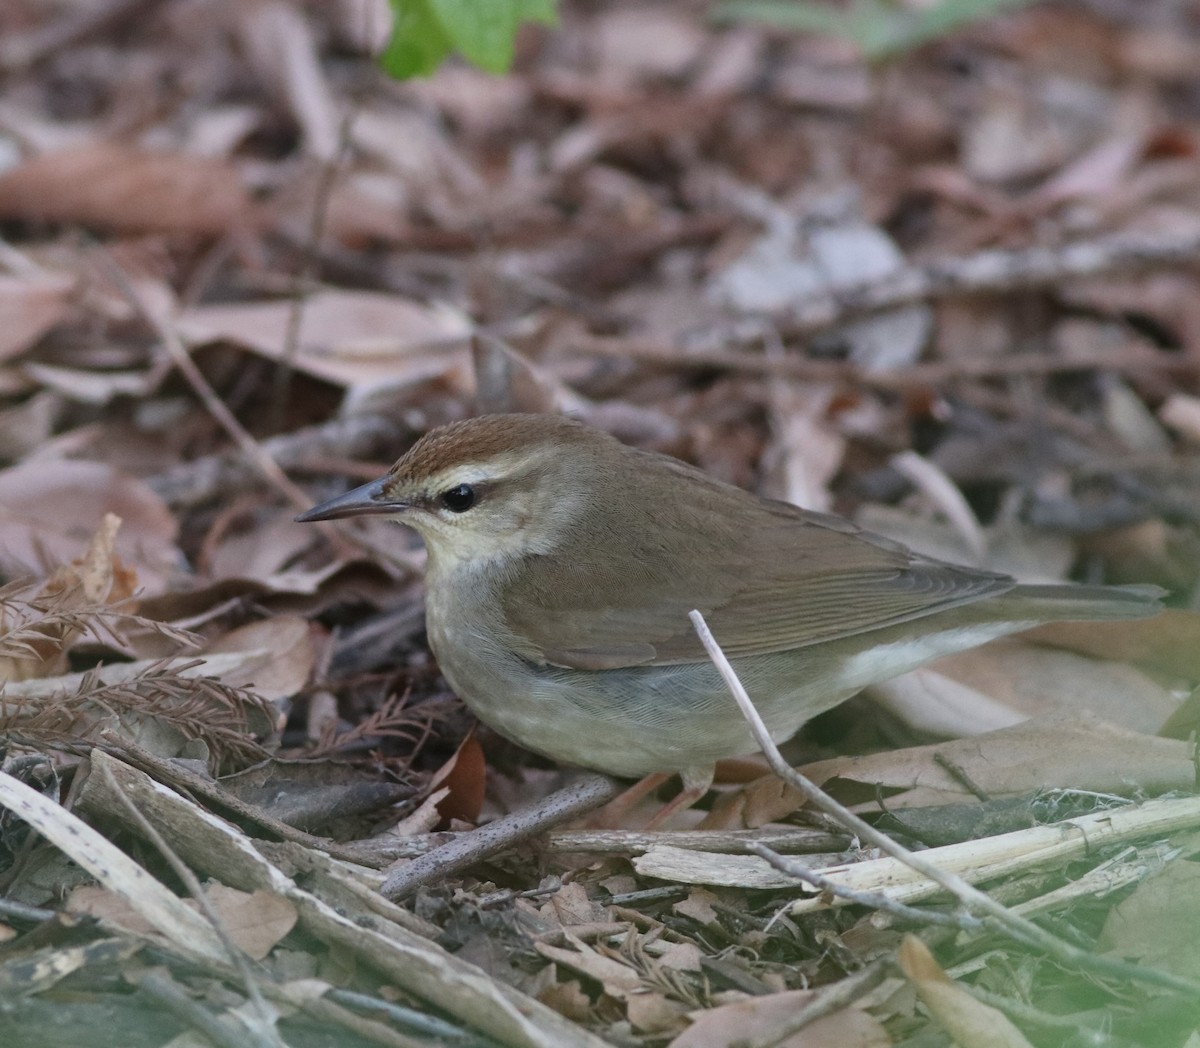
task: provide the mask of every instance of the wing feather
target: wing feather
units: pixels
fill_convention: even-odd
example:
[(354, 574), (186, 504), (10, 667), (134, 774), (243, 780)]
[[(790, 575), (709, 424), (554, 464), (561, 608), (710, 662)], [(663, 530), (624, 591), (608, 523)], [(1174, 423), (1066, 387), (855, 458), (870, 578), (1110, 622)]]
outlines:
[[(707, 658), (686, 616), (699, 607), (726, 653), (733, 657), (763, 654), (835, 640), (913, 619), (1011, 589), (1015, 582), (1007, 576), (956, 566), (920, 556), (887, 539), (861, 531), (847, 521), (761, 499), (672, 461), (631, 450), (633, 468), (687, 474), (703, 495), (665, 515), (648, 506), (589, 504), (577, 519), (571, 558), (560, 553), (528, 556), (497, 593), (516, 646), (535, 662), (589, 670), (703, 661)], [(679, 490), (674, 475), (662, 490)], [(615, 546), (623, 552), (615, 565), (610, 552)]]

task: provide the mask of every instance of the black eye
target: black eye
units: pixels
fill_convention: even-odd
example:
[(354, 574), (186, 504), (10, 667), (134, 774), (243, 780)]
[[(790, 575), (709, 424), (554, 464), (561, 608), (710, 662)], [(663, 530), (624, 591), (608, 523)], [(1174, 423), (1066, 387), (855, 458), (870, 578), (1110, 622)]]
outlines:
[(441, 504), (453, 513), (462, 513), (468, 511), (476, 502), (476, 490), (468, 484), (461, 484), (444, 492), (440, 497)]

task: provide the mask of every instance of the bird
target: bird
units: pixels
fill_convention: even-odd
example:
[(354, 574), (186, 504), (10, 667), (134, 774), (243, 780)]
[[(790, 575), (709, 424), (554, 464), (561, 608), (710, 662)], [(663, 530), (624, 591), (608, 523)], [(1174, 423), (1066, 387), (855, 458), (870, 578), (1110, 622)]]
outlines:
[(944, 656), (1050, 621), (1136, 619), (1161, 610), (1159, 587), (1020, 583), (1008, 575), (928, 557), (840, 517), (809, 511), (723, 482), (673, 457), (629, 446), (602, 431), (556, 414), (498, 414), (450, 423), (427, 432), (384, 476), (316, 506), (295, 519), (307, 522), (379, 514), (418, 531), (426, 547), (426, 620), (428, 641), (446, 681), (479, 719), (500, 734), (556, 761), (627, 778), (681, 776), (680, 804), (691, 804), (711, 786), (716, 761), (756, 751), (755, 739), (688, 619), (699, 609), (778, 743), (794, 735), (806, 721), (864, 689)]

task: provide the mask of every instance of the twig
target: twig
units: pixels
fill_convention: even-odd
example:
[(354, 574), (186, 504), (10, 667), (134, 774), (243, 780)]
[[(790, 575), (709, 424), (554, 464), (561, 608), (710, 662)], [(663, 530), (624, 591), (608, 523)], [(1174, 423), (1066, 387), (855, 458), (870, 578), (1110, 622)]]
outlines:
[(317, 185), (302, 255), (301, 269), (296, 278), (295, 291), (290, 301), (281, 355), (275, 372), (273, 401), (277, 424), (282, 421), (292, 379), (295, 359), (299, 349), (299, 338), (308, 289), (314, 281), (319, 265), (319, 245), (324, 233), (331, 196), (348, 146), (351, 128), (357, 112), (352, 110), (345, 113), (339, 123), (336, 149), (333, 155), (323, 160)]
[(596, 809), (620, 794), (623, 786), (608, 776), (592, 774), (539, 801), (483, 826), (421, 856), (391, 872), (379, 891), (384, 897), (393, 900), (409, 895), (419, 887), (436, 878), (443, 878), (465, 869), (505, 848), (510, 847), (558, 823)]
[(890, 966), (890, 960), (879, 959), (871, 962), (847, 977), (819, 990), (814, 998), (781, 1025), (770, 1031), (769, 1039), (763, 1040), (750, 1039), (744, 1042), (745, 1048), (773, 1048), (821, 1018), (847, 1007), (868, 993), (882, 982)]
[(490, 1039), (486, 1041), (472, 1031), (466, 1030), (433, 1015), (362, 993), (333, 987), (327, 994), (327, 998), (345, 1006), (366, 1012), (378, 1012), (385, 1016), (395, 1025), (420, 1037), (422, 1045), (428, 1044), (427, 1038), (447, 1044), (495, 1044)]
[(122, 268), (104, 251), (99, 254), (104, 263), (104, 269), (133, 308), (156, 332), (172, 361), (209, 412), (249, 460), (254, 463), (265, 479), (273, 486), (297, 509), (307, 509), (311, 503), (310, 497), (289, 479), (276, 462), (245, 429), (221, 399), (192, 359), (174, 327), (147, 305)]
[(943, 870), (917, 853), (911, 852), (837, 802), (785, 761), (731, 665), (712, 635), (701, 613), (695, 609), (688, 614), (704, 647), (736, 700), (772, 770), (787, 783), (857, 836), (897, 859), (951, 893), (970, 911), (984, 915), (986, 925), (1018, 942), (1040, 949), (1064, 966), (1151, 984), (1193, 995), (1200, 994), (1200, 983), (1148, 968), (1094, 955), (1064, 942), (1032, 922), (1013, 913), (957, 875)]
[(775, 869), (812, 885), (819, 890), (842, 897), (853, 903), (889, 913), (898, 918), (919, 923), (945, 925), (968, 931), (973, 931), (982, 927), (982, 922), (969, 914), (954, 914), (931, 910), (925, 910), (902, 903), (878, 892), (865, 892), (843, 886), (817, 872), (806, 867), (799, 861), (785, 857), (762, 843), (750, 847), (751, 852), (767, 861)]
[(640, 854), (659, 845), (684, 844), (689, 850), (719, 852), (729, 854), (748, 854), (759, 844), (773, 848), (776, 853), (815, 853), (844, 851), (849, 845), (849, 836), (832, 834), (812, 829), (709, 831), (699, 830), (665, 831), (588, 830), (556, 830), (548, 834), (543, 848), (550, 852), (580, 852), (626, 854)]
[[(364, 1017), (330, 998), (335, 991), (329, 990), (324, 997), (309, 997), (300, 1001), (299, 1006), (315, 1020), (344, 1029), (363, 1041), (380, 1045), (384, 1048), (428, 1048), (429, 1040), (410, 1037), (393, 1029), (386, 1023)], [(453, 1044), (453, 1040), (442, 1043)]]
[(331, 840), (308, 833), (281, 821), (260, 808), (244, 801), (213, 780), (189, 769), (182, 764), (159, 757), (131, 740), (106, 731), (102, 736), (104, 750), (143, 768), (154, 772), (159, 781), (196, 794), (253, 823), (287, 841), (324, 852), (332, 857), (363, 864), (364, 858), (361, 852), (349, 847), (344, 848)]
[(235, 1026), (226, 1018), (214, 1014), (193, 998), (166, 973), (158, 969), (151, 969), (133, 981), (149, 997), (182, 1022), (219, 1048), (245, 1048), (249, 1031), (243, 1026)]
[[(381, 449), (394, 449), (413, 439), (413, 428), (397, 413), (391, 416), (371, 414), (335, 419), (323, 424), (264, 440), (260, 446), (264, 454), (282, 468), (297, 469), (318, 458), (334, 455), (353, 457), (372, 454)], [(175, 510), (190, 509), (216, 499), (231, 497), (254, 484), (257, 474), (242, 456), (230, 454), (204, 456), (147, 479), (148, 486)]]

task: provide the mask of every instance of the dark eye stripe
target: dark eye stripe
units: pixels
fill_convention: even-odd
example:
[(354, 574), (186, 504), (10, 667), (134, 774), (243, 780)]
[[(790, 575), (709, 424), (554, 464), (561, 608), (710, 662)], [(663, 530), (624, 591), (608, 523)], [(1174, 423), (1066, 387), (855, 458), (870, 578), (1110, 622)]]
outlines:
[(467, 511), (475, 504), (477, 496), (475, 489), (469, 484), (460, 484), (442, 493), (440, 497), (441, 504), (447, 509), (455, 513), (462, 513)]

